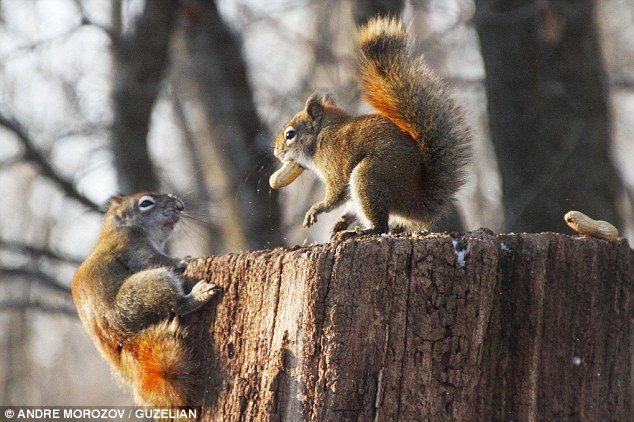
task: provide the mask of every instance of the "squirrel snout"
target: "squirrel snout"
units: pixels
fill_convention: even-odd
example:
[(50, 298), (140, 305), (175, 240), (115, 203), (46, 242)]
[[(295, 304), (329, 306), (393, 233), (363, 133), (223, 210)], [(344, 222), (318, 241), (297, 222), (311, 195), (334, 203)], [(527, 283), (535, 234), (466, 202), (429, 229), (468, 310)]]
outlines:
[[(184, 203), (180, 198), (175, 195), (171, 194), (169, 194), (165, 195), (174, 203), (173, 208), (178, 211), (183, 211), (185, 207)], [(169, 200), (168, 203), (170, 202)]]
[(185, 207), (185, 205), (183, 201), (179, 198), (178, 197), (173, 195), (169, 195), (170, 198), (173, 199), (175, 204), (174, 207), (177, 211), (183, 211)]

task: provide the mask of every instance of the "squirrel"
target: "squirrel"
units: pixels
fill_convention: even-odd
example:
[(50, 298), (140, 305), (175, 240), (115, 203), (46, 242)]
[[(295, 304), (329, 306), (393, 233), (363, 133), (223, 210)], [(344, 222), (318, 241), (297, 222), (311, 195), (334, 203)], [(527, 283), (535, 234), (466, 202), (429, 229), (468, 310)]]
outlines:
[[(353, 210), (347, 210), (333, 229), (333, 239), (345, 239), (356, 235), (388, 233), (391, 218), (406, 227), (430, 227), (453, 203), (455, 194), (463, 184), (470, 155), (470, 137), (461, 111), (450, 97), (448, 85), (419, 58), (411, 52), (411, 43), (401, 23), (393, 18), (374, 18), (359, 30), (360, 51), (357, 68), (358, 79), (364, 99), (379, 112), (353, 117), (337, 106), (330, 95), (313, 94), (307, 101), (304, 108), (285, 125), (275, 140), (274, 154), (284, 165), (270, 177), (270, 186), (276, 189), (288, 185), (306, 169), (313, 171), (326, 186), (325, 198), (312, 206), (306, 214), (303, 225), (308, 228), (315, 223), (319, 214), (330, 211), (348, 201)], [(366, 229), (345, 230), (354, 219), (359, 217)]]
[(137, 404), (147, 406), (166, 406), (173, 407), (201, 405), (202, 397), (195, 375), (196, 364), (187, 340), (187, 330), (179, 324), (178, 317), (198, 310), (218, 292), (216, 285), (201, 280), (194, 285), (190, 292), (186, 291), (187, 280), (182, 274), (188, 262), (165, 255), (164, 247), (184, 209), (184, 201), (172, 195), (151, 193), (138, 194), (112, 197), (109, 201), (99, 237), (91, 253), (75, 273), (72, 284), (72, 296), (82, 323), (102, 355), (121, 379), (133, 387)]

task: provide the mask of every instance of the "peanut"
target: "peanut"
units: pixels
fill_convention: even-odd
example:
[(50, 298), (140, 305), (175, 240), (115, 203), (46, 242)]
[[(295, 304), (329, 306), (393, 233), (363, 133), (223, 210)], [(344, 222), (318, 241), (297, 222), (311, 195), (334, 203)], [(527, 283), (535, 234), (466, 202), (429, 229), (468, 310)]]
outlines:
[(284, 161), (282, 167), (272, 174), (269, 181), (271, 188), (275, 189), (279, 189), (288, 185), (294, 181), (303, 171), (304, 169), (296, 163), (289, 161)]
[(578, 211), (569, 211), (564, 217), (564, 219), (571, 228), (581, 234), (606, 240), (613, 240), (617, 239), (619, 234), (617, 229), (611, 224), (605, 221), (599, 220), (595, 220)]

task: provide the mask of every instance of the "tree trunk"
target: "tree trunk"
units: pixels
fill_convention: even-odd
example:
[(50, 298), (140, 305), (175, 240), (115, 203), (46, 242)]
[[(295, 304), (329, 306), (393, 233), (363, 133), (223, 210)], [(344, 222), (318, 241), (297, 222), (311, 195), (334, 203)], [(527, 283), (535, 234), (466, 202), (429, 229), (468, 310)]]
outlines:
[(189, 57), (187, 75), (181, 81), (190, 85), (182, 90), (198, 97), (191, 100), (192, 111), (196, 114), (203, 114), (206, 121), (204, 132), (208, 137), (198, 140), (212, 145), (200, 147), (197, 152), (201, 155), (213, 154), (213, 157), (202, 157), (202, 161), (211, 163), (206, 176), (210, 182), (214, 180), (222, 192), (218, 195), (217, 206), (224, 209), (222, 219), (229, 227), (224, 228), (226, 247), (232, 250), (271, 248), (283, 244), (280, 227), (281, 213), (277, 200), (278, 192), (270, 189), (267, 176), (261, 174), (277, 166), (271, 151), (273, 137), (268, 134), (257, 113), (244, 59), (239, 41), (222, 18), (214, 0), (200, 0), (198, 4), (197, 14), (190, 17), (190, 23), (186, 29), (186, 51), (181, 52)]
[[(113, 113), (114, 113), (111, 136), (115, 167), (117, 171), (119, 190), (125, 194), (147, 190), (158, 190), (159, 184), (148, 149), (147, 138), (152, 110), (160, 89), (168, 62), (168, 44), (178, 14), (179, 4), (172, 0), (147, 1), (143, 11), (136, 20), (131, 31), (113, 40), (114, 72), (114, 82), (112, 92)], [(114, 27), (121, 26), (115, 23)]]
[(620, 220), (616, 204), (622, 186), (617, 172), (609, 157), (610, 139), (609, 117), (606, 96), (605, 77), (593, 18), (594, 0), (570, 1), (513, 0), (504, 2), (477, 0), (475, 21), (486, 71), (486, 86), (491, 135), (496, 151), (502, 180), (505, 229), (509, 231), (556, 231), (562, 214), (572, 209), (578, 209), (592, 216), (618, 224)]
[(201, 374), (207, 387), (204, 420), (312, 420), (365, 420), (500, 421), (549, 420), (566, 421), (629, 420), (632, 409), (632, 367), (634, 292), (634, 255), (625, 240), (610, 242), (552, 234), (492, 235), (480, 230), (454, 239), (447, 235), (382, 237), (296, 248), (209, 257), (190, 263), (187, 273), (223, 286), (224, 294), (214, 305), (188, 317), (202, 361)]

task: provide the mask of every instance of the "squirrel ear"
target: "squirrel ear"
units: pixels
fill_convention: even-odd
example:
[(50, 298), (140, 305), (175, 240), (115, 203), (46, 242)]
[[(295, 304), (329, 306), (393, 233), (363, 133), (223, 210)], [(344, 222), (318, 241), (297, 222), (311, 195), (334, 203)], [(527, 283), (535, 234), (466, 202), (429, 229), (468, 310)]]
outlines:
[(102, 207), (102, 212), (106, 213), (108, 209), (113, 205), (120, 204), (123, 198), (123, 195), (119, 194), (120, 195), (115, 195), (110, 197)]
[(334, 97), (332, 94), (326, 94), (323, 99), (324, 104), (334, 106), (336, 105)]
[(319, 126), (323, 115), (324, 107), (322, 96), (316, 93), (308, 99), (305, 106), (305, 110), (312, 122), (315, 127)]

